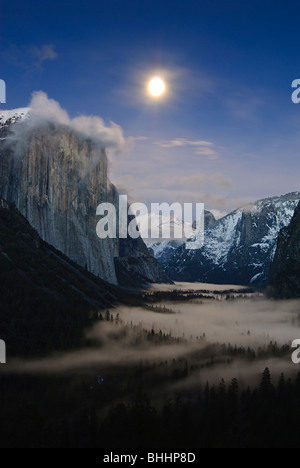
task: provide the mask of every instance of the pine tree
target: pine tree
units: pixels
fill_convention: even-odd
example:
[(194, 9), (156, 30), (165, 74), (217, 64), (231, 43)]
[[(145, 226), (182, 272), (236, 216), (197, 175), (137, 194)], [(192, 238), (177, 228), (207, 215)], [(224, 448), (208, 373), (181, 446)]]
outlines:
[(278, 396), (280, 397), (284, 397), (285, 393), (286, 385), (284, 374), (282, 373), (279, 379), (278, 386)]
[(271, 375), (269, 370), (268, 367), (264, 370), (262, 377), (262, 379), (260, 385), (260, 392), (264, 397), (268, 397), (272, 395), (274, 392), (274, 388), (271, 381)]
[(229, 394), (232, 396), (237, 397), (239, 389), (238, 381), (235, 377), (231, 382), (229, 388)]

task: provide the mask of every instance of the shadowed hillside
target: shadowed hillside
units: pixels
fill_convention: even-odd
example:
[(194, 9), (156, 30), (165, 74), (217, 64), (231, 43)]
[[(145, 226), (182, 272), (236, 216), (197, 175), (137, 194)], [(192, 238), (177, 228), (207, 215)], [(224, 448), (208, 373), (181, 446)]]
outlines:
[(273, 297), (282, 299), (289, 298), (300, 298), (300, 203), (296, 210), (293, 218), (289, 226), (281, 230), (278, 240), (277, 249), (273, 263), (270, 270), (270, 280), (268, 290), (268, 294)]
[(119, 292), (117, 288), (99, 279), (74, 263), (62, 254), (43, 241), (35, 231), (13, 205), (1, 200), (0, 205), (0, 292), (1, 298), (0, 321), (0, 337), (6, 341), (10, 356), (17, 354), (44, 354), (51, 350), (72, 347), (79, 344), (85, 327), (89, 325), (99, 309), (110, 307), (117, 302)]

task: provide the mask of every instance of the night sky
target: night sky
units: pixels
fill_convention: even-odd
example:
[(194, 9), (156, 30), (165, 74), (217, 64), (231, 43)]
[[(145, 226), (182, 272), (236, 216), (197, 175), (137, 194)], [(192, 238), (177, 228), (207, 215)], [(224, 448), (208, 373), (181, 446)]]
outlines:
[[(122, 126), (127, 148), (121, 153), (109, 153), (111, 179), (136, 201), (145, 202), (205, 202), (208, 209), (228, 211), (249, 201), (299, 190), (300, 105), (291, 103), (292, 81), (300, 77), (299, 2), (199, 0), (195, 1), (75, 1), (18, 1), (0, 3), (0, 78), (6, 81), (7, 101), (2, 110), (28, 106), (34, 91), (43, 91), (67, 110), (71, 118), (84, 114), (101, 116), (107, 125), (112, 121)], [(147, 92), (147, 84), (154, 75), (163, 78), (166, 84), (166, 93), (160, 98), (151, 98)]]

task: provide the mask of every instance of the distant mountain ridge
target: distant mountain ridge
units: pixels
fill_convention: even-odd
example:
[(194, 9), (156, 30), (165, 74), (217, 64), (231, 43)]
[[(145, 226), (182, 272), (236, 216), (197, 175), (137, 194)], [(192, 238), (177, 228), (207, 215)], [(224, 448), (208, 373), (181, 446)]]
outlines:
[(161, 214), (151, 213), (146, 216), (137, 216), (137, 221), (139, 228), (140, 235), (148, 246), (157, 243), (157, 239), (151, 240), (151, 228), (157, 229), (159, 234), (159, 238), (163, 240), (163, 233), (165, 228), (169, 229), (171, 238), (173, 238), (175, 230), (183, 235), (180, 240), (184, 241), (193, 235), (193, 227), (191, 222), (183, 221), (175, 216), (164, 216)]
[(269, 198), (261, 200), (238, 209), (213, 223), (205, 232), (205, 245), (201, 250), (185, 250), (185, 244), (178, 247), (169, 243), (157, 247), (154, 251), (155, 256), (160, 262), (171, 279), (177, 281), (194, 281), (213, 283), (229, 283), (246, 285), (250, 284), (262, 286), (266, 285), (268, 278), (270, 266), (274, 258), (278, 235), (281, 229), (289, 225), (300, 199), (300, 192), (295, 192), (282, 196)]
[[(173, 255), (180, 247), (185, 246), (185, 241), (190, 238), (194, 238), (195, 234), (196, 226), (196, 220), (192, 223), (183, 223), (178, 220), (174, 220), (178, 224), (184, 224), (186, 231), (189, 235), (181, 240), (176, 239), (159, 241), (160, 242), (150, 242), (146, 240), (146, 243), (150, 252), (164, 267), (167, 266), (170, 259)], [(204, 216), (204, 225), (205, 229), (211, 228), (215, 224), (216, 220), (213, 214), (205, 209)], [(170, 225), (174, 224), (173, 219)]]

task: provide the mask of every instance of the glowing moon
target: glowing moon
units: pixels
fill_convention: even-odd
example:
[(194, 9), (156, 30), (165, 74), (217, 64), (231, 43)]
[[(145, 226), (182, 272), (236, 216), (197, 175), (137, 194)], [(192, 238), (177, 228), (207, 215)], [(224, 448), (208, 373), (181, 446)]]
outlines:
[(161, 78), (157, 77), (154, 78), (150, 80), (148, 87), (149, 93), (154, 97), (158, 97), (164, 94), (166, 87), (165, 83), (164, 82)]

